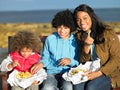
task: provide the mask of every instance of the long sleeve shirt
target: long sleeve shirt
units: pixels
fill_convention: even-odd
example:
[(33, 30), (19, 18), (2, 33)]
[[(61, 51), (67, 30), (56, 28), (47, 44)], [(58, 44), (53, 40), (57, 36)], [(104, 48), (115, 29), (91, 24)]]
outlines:
[[(42, 62), (43, 63), (45, 68), (46, 68), (48, 74), (53, 74), (62, 73), (69, 70), (71, 67), (79, 65), (78, 64), (78, 58), (77, 45), (76, 41), (73, 35), (71, 33), (71, 36), (67, 39), (63, 40), (62, 38), (58, 37), (60, 36), (56, 33), (58, 32), (54, 33), (46, 38), (46, 39), (43, 52), (42, 58), (40, 62)], [(63, 59), (61, 58), (69, 58), (71, 63), (69, 64), (71, 65), (64, 66), (60, 66), (59, 64), (59, 60)]]

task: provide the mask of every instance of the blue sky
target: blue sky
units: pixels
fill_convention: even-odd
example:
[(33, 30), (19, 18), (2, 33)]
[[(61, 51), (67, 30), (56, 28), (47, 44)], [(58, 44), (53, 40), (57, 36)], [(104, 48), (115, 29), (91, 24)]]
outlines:
[(77, 6), (84, 3), (84, 4), (88, 4), (89, 5), (93, 8), (120, 8), (120, 0), (0, 0), (0, 11), (17, 11), (32, 10), (38, 10), (53, 9), (73, 9)]

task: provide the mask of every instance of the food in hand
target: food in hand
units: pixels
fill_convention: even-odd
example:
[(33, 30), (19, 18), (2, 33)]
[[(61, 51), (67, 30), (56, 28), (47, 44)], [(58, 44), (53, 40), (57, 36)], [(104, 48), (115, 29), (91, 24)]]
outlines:
[(18, 72), (16, 76), (17, 76), (18, 79), (28, 78), (32, 76), (33, 75), (29, 72)]

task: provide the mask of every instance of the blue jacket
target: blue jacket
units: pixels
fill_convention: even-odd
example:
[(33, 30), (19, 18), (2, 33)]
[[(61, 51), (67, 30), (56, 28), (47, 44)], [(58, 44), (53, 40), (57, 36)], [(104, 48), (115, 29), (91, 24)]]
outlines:
[[(77, 43), (72, 33), (70, 37), (70, 38), (64, 40), (61, 38), (59, 36), (57, 32), (54, 32), (53, 34), (47, 37), (45, 43), (43, 53), (42, 58), (40, 62), (42, 62), (43, 63), (45, 68), (46, 68), (48, 74), (54, 74), (63, 73), (69, 70), (71, 67), (79, 65), (78, 64), (78, 54)], [(70, 58), (71, 62), (70, 65), (66, 66), (62, 66), (58, 65), (59, 60), (63, 58)]]

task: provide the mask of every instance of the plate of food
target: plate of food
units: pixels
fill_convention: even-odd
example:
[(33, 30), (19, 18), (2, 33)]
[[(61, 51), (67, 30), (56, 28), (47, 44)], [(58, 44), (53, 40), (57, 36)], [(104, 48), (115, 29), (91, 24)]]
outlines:
[(85, 72), (88, 70), (77, 68), (74, 69), (72, 69), (69, 73), (70, 75), (74, 75), (80, 72), (84, 73)]
[(20, 79), (26, 79), (32, 77), (32, 74), (29, 72), (18, 72), (16, 75), (17, 78)]

